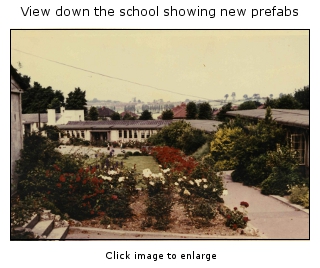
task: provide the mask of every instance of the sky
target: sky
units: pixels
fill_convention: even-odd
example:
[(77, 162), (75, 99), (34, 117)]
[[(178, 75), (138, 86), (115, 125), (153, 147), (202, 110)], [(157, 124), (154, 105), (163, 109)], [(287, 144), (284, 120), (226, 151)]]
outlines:
[(11, 63), (21, 74), (30, 76), (32, 84), (35, 80), (44, 87), (50, 86), (55, 90), (61, 90), (65, 97), (78, 86), (85, 91), (87, 99), (130, 101), (135, 97), (145, 102), (160, 99), (171, 101), (222, 99), (227, 94), (231, 97), (232, 92), (236, 92), (236, 99), (241, 99), (245, 93), (249, 96), (259, 93), (262, 97), (272, 95), (277, 98), (280, 93), (288, 94), (309, 84), (309, 32), (305, 30), (160, 30), (11, 30)]

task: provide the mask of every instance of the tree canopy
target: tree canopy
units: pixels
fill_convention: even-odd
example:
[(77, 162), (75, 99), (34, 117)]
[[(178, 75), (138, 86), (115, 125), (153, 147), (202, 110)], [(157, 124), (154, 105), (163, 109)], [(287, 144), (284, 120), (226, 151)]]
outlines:
[(197, 117), (197, 106), (195, 102), (189, 102), (186, 107), (186, 119), (196, 119)]
[(50, 87), (45, 88), (41, 86), (41, 84), (35, 81), (33, 87), (27, 89), (23, 91), (22, 98), (22, 113), (46, 113), (48, 108), (51, 109), (56, 109), (56, 112), (59, 112), (60, 107), (64, 105), (64, 98), (63, 94), (60, 90), (55, 91)]
[(306, 86), (302, 89), (296, 90), (294, 94), (294, 98), (301, 104), (301, 109), (305, 109), (309, 110), (310, 108), (310, 90), (309, 86), (310, 85)]
[(207, 102), (202, 102), (204, 103), (200, 103), (198, 109), (199, 109), (198, 112), (198, 119), (207, 120), (205, 119), (209, 120), (212, 119), (212, 109), (209, 103)]
[(152, 145), (159, 145), (172, 147), (183, 150), (187, 154), (191, 154), (194, 152), (206, 142), (207, 136), (204, 131), (194, 128), (188, 123), (180, 119), (179, 121), (171, 123), (171, 124), (162, 128), (156, 135), (152, 135), (148, 140)]
[(86, 91), (82, 91), (79, 87), (74, 89), (74, 91), (69, 93), (68, 96), (68, 98), (66, 98), (66, 109), (73, 110), (84, 110), (85, 114), (87, 114), (87, 110), (86, 106), (87, 104), (86, 95)]
[(121, 118), (120, 114), (118, 112), (114, 112), (111, 116), (111, 119), (114, 120), (120, 120)]
[(97, 121), (98, 120), (98, 116), (99, 116), (97, 108), (95, 106), (91, 106), (88, 113), (88, 119), (93, 121)]
[(257, 108), (256, 103), (255, 101), (246, 101), (239, 105), (238, 110), (246, 110), (255, 109)]
[(139, 118), (139, 120), (153, 120), (152, 113), (150, 111), (146, 110), (144, 110), (141, 114)]
[(162, 118), (162, 120), (172, 120), (173, 118), (173, 111), (170, 109), (166, 109), (168, 110), (163, 111), (161, 116)]

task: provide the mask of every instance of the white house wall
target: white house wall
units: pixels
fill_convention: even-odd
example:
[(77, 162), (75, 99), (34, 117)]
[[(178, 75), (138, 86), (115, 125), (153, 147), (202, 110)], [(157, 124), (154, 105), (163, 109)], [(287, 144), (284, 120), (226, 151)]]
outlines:
[(70, 121), (84, 121), (84, 110), (64, 110), (60, 119), (56, 121), (56, 125), (65, 124), (66, 124)]

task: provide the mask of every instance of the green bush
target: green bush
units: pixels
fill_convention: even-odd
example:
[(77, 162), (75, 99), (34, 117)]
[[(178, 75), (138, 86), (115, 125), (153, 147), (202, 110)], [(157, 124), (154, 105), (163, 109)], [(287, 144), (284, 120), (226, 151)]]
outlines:
[(271, 194), (278, 195), (282, 196), (288, 194), (289, 188), (294, 185), (300, 185), (302, 181), (301, 175), (299, 174), (298, 167), (298, 161), (296, 157), (296, 153), (288, 147), (280, 147), (279, 145), (277, 151), (269, 152), (267, 154), (267, 160), (266, 165), (272, 170), (270, 174), (261, 184), (261, 193), (269, 195)]
[(309, 208), (309, 189), (307, 186), (301, 185), (294, 185), (296, 186), (292, 186), (289, 191), (290, 193), (289, 199), (291, 203), (298, 204), (306, 208)]
[(132, 155), (135, 156), (141, 156), (142, 154), (140, 152), (136, 151), (135, 152), (134, 151)]
[(207, 135), (204, 131), (194, 128), (188, 123), (180, 119), (179, 121), (171, 123), (171, 124), (162, 128), (156, 135), (152, 135), (148, 140), (152, 145), (173, 147), (182, 150), (185, 154), (189, 155), (193, 153), (204, 144), (206, 143), (207, 139)]

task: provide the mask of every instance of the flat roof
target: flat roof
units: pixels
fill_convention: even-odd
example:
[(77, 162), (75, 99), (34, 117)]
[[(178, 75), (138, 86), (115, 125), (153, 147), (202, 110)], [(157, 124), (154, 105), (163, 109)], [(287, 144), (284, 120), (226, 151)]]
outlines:
[[(38, 121), (38, 113), (33, 113), (31, 114), (22, 114), (22, 123), (24, 124), (37, 123)], [(48, 118), (47, 113), (40, 113), (40, 122), (42, 123), (46, 123), (48, 122)], [(63, 116), (59, 113), (56, 113), (55, 116), (56, 121)]]
[[(309, 111), (310, 110), (304, 110), (282, 109), (271, 109), (272, 113), (272, 118), (278, 123), (283, 125), (292, 126), (309, 129), (310, 122)], [(264, 119), (265, 117), (266, 110), (264, 109), (254, 109), (250, 110), (247, 110), (229, 111), (228, 110), (227, 115), (231, 116), (235, 116), (239, 115), (241, 117), (260, 120)]]
[[(79, 130), (84, 129), (96, 130), (127, 129), (161, 129), (161, 128), (179, 120), (106, 120), (104, 121), (71, 121), (64, 125), (57, 125), (57, 127), (63, 130)], [(218, 126), (222, 122), (213, 120), (182, 120), (192, 125), (190, 126), (209, 132), (216, 131)]]
[(105, 120), (103, 121), (70, 121), (66, 124), (64, 125), (60, 125), (56, 126), (62, 129), (102, 129), (100, 130), (107, 129), (156, 129), (161, 128), (171, 123), (173, 121), (171, 120)]

